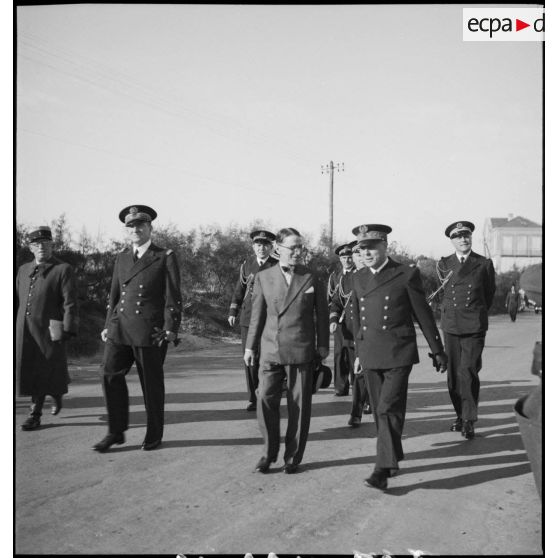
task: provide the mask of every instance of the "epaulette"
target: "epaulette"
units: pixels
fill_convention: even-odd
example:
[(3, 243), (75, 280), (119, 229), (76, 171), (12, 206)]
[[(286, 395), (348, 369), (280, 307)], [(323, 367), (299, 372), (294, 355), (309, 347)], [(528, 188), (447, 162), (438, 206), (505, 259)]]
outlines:
[(410, 265), (408, 266), (412, 268), (416, 267), (416, 264), (415, 263), (411, 263), (407, 265)]
[(168, 249), (167, 248), (166, 253), (167, 256), (173, 253), (173, 250), (172, 249)]

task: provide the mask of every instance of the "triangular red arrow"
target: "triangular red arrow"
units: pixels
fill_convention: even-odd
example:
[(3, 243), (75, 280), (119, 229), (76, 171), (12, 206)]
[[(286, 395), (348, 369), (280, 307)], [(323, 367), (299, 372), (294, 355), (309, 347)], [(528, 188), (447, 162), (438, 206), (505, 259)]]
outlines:
[(525, 22), (521, 20), (516, 18), (516, 31), (519, 31), (526, 28), (530, 26), (530, 24), (526, 23)]

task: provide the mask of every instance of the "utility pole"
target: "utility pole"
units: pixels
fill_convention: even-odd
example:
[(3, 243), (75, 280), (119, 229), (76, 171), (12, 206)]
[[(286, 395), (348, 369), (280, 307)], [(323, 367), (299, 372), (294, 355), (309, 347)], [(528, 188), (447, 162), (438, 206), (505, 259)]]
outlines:
[(332, 256), (333, 252), (333, 199), (334, 173), (335, 169), (338, 172), (344, 171), (344, 163), (338, 163), (334, 164), (331, 160), (328, 165), (321, 165), (321, 174), (330, 174), (330, 184), (329, 207), (329, 255)]

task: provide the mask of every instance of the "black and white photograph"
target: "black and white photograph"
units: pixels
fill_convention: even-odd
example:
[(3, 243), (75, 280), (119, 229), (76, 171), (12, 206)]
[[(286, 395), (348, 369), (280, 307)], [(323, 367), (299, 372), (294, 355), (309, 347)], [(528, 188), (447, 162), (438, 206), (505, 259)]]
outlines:
[(13, 553), (42, 555), (309, 556), (543, 555), (545, 547), (544, 476), (544, 319), (549, 310), (543, 295), (547, 190), (545, 130), (546, 66), (544, 4), (257, 4), (18, 3), (13, 6), (13, 238)]

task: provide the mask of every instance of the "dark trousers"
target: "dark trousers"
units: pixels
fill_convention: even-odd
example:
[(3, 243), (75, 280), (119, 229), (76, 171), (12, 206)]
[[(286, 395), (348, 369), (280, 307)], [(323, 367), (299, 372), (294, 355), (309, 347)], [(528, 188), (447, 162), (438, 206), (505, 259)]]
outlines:
[(313, 380), (313, 363), (286, 365), (273, 364), (264, 362), (260, 372), (260, 380), (257, 404), (257, 416), (259, 425), (264, 441), (264, 456), (273, 461), (277, 459), (280, 447), (280, 405), (284, 378), (287, 378), (287, 400), (288, 422), (285, 437), (284, 462), (298, 464), (302, 461), (310, 426)]
[(370, 400), (364, 375), (362, 373), (354, 376), (352, 386), (352, 404), (351, 415), (355, 417), (362, 418), (364, 404), (369, 404)]
[(354, 348), (350, 348), (346, 346), (346, 342), (344, 338), (341, 325), (339, 325), (334, 333), (334, 388), (336, 393), (340, 394), (347, 395), (349, 391), (349, 378), (351, 367), (351, 356), (349, 352), (352, 349), (352, 362), (354, 362)]
[(398, 462), (404, 459), (401, 439), (405, 418), (409, 375), (413, 366), (406, 366), (389, 369), (367, 369), (363, 370), (369, 392), (372, 400), (373, 412), (377, 430), (377, 453), (375, 469), (398, 469)]
[(40, 395), (38, 396), (32, 396), (32, 403), (30, 409), (30, 414), (32, 417), (39, 418), (42, 416), (42, 411), (44, 404), (46, 395)]
[[(255, 358), (254, 365), (250, 366), (244, 365), (249, 402), (255, 404), (257, 399), (256, 392), (259, 382), (258, 378), (259, 364), (259, 346), (254, 350)], [(242, 353), (244, 354), (249, 327), (241, 326)]]
[(164, 405), (165, 393), (163, 369), (163, 364), (167, 347), (165, 342), (162, 347), (151, 346), (147, 347), (115, 344), (108, 341), (105, 347), (103, 370), (103, 388), (107, 407), (110, 433), (121, 433), (128, 429), (129, 413), (129, 400), (126, 376), (135, 361), (142, 390), (147, 416), (147, 429), (145, 437), (146, 443), (162, 440), (164, 423)]
[(455, 335), (444, 332), (444, 343), (446, 352), (448, 356), (447, 381), (449, 394), (457, 416), (464, 420), (476, 421), (478, 417), (478, 406), (480, 386), (479, 373), (482, 367), (482, 353), (485, 342), (485, 332), (465, 335)]

